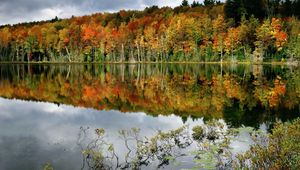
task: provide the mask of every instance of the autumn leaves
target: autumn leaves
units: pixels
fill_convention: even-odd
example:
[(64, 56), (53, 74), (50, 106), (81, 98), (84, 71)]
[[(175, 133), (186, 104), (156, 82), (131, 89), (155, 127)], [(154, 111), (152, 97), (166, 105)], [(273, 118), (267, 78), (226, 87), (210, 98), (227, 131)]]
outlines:
[(117, 13), (94, 14), (90, 16), (74, 17), (70, 19), (58, 20), (54, 22), (45, 22), (29, 24), (22, 24), (14, 26), (5, 26), (0, 29), (0, 52), (2, 61), (43, 61), (66, 62), (163, 62), (177, 61), (187, 62), (235, 60), (252, 61), (255, 55), (259, 56), (263, 59), (264, 56), (272, 57), (278, 55), (288, 58), (291, 50), (294, 56), (299, 55), (295, 46), (300, 45), (300, 40), (295, 38), (299, 33), (299, 21), (294, 18), (286, 18), (282, 19), (278, 18), (266, 19), (262, 21), (253, 17), (247, 18), (244, 16), (238, 24), (229, 19), (225, 20), (221, 5), (217, 5), (210, 8), (203, 7), (189, 8), (180, 7), (185, 10), (180, 12), (178, 9), (166, 8), (159, 8), (147, 9), (144, 11), (121, 11)]

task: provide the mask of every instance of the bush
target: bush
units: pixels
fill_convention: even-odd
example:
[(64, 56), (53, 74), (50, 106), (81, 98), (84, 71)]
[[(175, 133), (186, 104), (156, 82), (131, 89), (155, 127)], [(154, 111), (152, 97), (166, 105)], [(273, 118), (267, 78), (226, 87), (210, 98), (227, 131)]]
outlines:
[(276, 123), (273, 129), (271, 134), (265, 135), (256, 133), (254, 138), (255, 144), (251, 146), (251, 147), (246, 153), (238, 155), (238, 159), (239, 161), (236, 165), (238, 169), (242, 168), (251, 169), (300, 169), (300, 119), (297, 119), (291, 123)]

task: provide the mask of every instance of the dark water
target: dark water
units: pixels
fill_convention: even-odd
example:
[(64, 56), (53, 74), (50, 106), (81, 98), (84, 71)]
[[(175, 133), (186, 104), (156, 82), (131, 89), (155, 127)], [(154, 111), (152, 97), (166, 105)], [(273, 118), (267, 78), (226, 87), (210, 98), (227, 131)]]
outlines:
[[(158, 129), (167, 130), (174, 129), (186, 124), (193, 126), (212, 119), (224, 120), (231, 127), (249, 126), (257, 128), (267, 127), (277, 120), (288, 121), (300, 116), (300, 69), (283, 66), (259, 65), (207, 65), (146, 64), (144, 65), (0, 65), (0, 169), (41, 169), (48, 161), (57, 169), (79, 169), (83, 166), (80, 146), (84, 145), (84, 141), (79, 140), (80, 127), (92, 129), (104, 128), (108, 137), (122, 154), (122, 144), (116, 132), (120, 129), (140, 128), (143, 135), (152, 136)], [(166, 166), (172, 169), (192, 168), (191, 159), (182, 159), (181, 166)], [(247, 147), (237, 142), (233, 147), (241, 151)], [(143, 168), (153, 169), (155, 165)], [(89, 141), (89, 134), (85, 140)]]

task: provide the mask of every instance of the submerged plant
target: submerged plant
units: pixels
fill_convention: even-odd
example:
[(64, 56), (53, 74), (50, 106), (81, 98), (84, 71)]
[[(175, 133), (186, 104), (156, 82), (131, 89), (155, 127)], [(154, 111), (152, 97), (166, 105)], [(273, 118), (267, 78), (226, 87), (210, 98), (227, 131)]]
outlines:
[(158, 131), (154, 136), (150, 138), (144, 137), (140, 135), (140, 129), (137, 128), (133, 128), (129, 130), (119, 130), (119, 137), (124, 143), (126, 150), (127, 150), (124, 155), (124, 158), (119, 156), (115, 150), (113, 144), (108, 143), (104, 137), (105, 133), (104, 129), (95, 129), (96, 138), (91, 141), (86, 147), (82, 147), (82, 137), (86, 136), (88, 130), (82, 128), (80, 133), (79, 144), (82, 148), (83, 161), (83, 165), (82, 170), (87, 165), (89, 169), (139, 169), (144, 166), (147, 166), (154, 162), (158, 163), (157, 169), (169, 164), (172, 161), (179, 157), (184, 156), (180, 151), (180, 149), (183, 149), (189, 146), (192, 142), (186, 125), (177, 129), (166, 132)]
[(202, 168), (207, 169), (217, 169), (215, 168), (221, 169), (228, 168), (232, 159), (232, 154), (231, 149), (229, 146), (231, 141), (235, 135), (232, 130), (229, 129), (226, 124), (222, 121), (212, 120), (200, 126), (195, 126), (193, 129), (193, 138), (197, 143), (197, 151), (193, 152), (195, 156), (194, 161), (197, 165), (193, 168), (200, 169)]
[[(165, 132), (159, 131), (153, 136), (149, 138), (141, 135), (141, 130), (137, 128), (133, 128), (129, 130), (119, 130), (119, 138), (124, 142), (125, 150), (125, 154), (119, 155), (112, 144), (106, 141), (104, 129), (95, 129), (96, 137), (83, 147), (83, 139), (87, 137), (87, 129), (81, 128), (78, 143), (82, 148), (83, 162), (82, 170), (87, 167), (90, 169), (141, 169), (148, 166), (155, 166), (157, 169), (165, 167), (172, 162), (177, 163), (179, 157), (187, 156), (193, 158), (194, 162), (194, 169), (300, 169), (300, 118), (290, 123), (276, 123), (270, 133), (254, 129), (249, 127), (233, 128), (229, 128), (225, 121), (215, 120), (209, 121), (202, 125), (194, 126), (191, 133), (187, 126)], [(242, 153), (234, 153), (231, 147), (232, 142), (239, 141), (238, 135), (242, 133), (246, 133), (252, 136), (254, 144), (250, 145), (250, 149)], [(192, 152), (186, 152), (186, 148), (191, 146), (194, 142), (196, 146)]]

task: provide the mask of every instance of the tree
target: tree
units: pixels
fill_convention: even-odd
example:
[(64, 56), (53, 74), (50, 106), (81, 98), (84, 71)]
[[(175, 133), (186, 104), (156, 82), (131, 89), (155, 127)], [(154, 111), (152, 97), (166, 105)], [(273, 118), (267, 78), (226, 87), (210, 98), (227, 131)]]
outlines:
[(47, 27), (43, 28), (42, 31), (45, 37), (44, 38), (45, 42), (44, 42), (46, 50), (47, 50), (48, 55), (50, 59), (50, 60), (54, 61), (55, 60), (55, 56), (57, 51), (56, 48), (59, 41), (59, 36), (57, 31), (53, 25), (47, 25)]
[(241, 10), (240, 1), (241, 0), (227, 0), (224, 7), (224, 12), (226, 19), (230, 19), (230, 18), (234, 19), (235, 22), (239, 22), (240, 19), (242, 15), (241, 16), (241, 12), (244, 10)]
[(271, 24), (269, 20), (265, 20), (261, 26), (257, 29), (256, 33), (257, 41), (255, 43), (256, 48), (254, 52), (255, 55), (257, 52), (257, 57), (259, 57), (261, 61), (266, 51), (267, 51), (269, 47), (272, 43), (272, 37), (271, 30), (272, 32), (271, 25)]
[(217, 35), (216, 35), (213, 41), (213, 47), (220, 55), (220, 62), (224, 61), (223, 60), (224, 49), (225, 47), (224, 41), (225, 33), (221, 33)]
[(11, 41), (12, 37), (11, 33), (9, 29), (10, 28), (5, 27), (7, 28), (2, 28), (4, 29), (0, 30), (0, 53), (1, 57), (0, 60), (3, 60), (1, 59), (5, 60), (5, 58), (2, 58), (2, 56), (3, 54), (3, 57), (8, 56), (8, 46)]
[(288, 38), (288, 36), (286, 32), (282, 31), (282, 24), (280, 19), (272, 18), (272, 22), (271, 25), (273, 29), (272, 33), (273, 37), (275, 40), (275, 45), (277, 49), (277, 51), (281, 51), (283, 47), (287, 42)]
[(255, 43), (257, 48), (261, 48), (263, 51), (263, 53), (267, 52), (268, 54), (273, 53), (272, 50), (273, 49), (275, 48), (278, 52), (282, 50), (283, 46), (285, 46), (287, 42), (288, 34), (283, 31), (282, 30), (281, 21), (280, 19), (272, 18), (272, 21), (266, 20), (264, 22), (257, 30), (256, 37), (257, 35), (257, 40)]
[(298, 26), (300, 23), (294, 16), (292, 19), (291, 17), (288, 23), (289, 32), (288, 33), (289, 37), (289, 41), (287, 47), (287, 54), (291, 59), (293, 62), (294, 58), (300, 59), (300, 36), (299, 31), (300, 33), (300, 27)]
[(59, 37), (58, 50), (58, 52), (59, 50), (61, 57), (63, 53), (62, 52), (62, 51), (66, 51), (65, 52), (67, 55), (68, 61), (71, 62), (71, 55), (68, 48), (69, 40), (69, 32), (67, 28), (63, 28), (65, 29), (61, 29), (59, 32)]
[(231, 58), (232, 62), (234, 60), (233, 55), (234, 57), (234, 51), (238, 49), (238, 45), (240, 44), (240, 40), (239, 33), (240, 32), (239, 28), (229, 28), (227, 34), (227, 38), (226, 36), (225, 40), (224, 44), (225, 42), (226, 52), (229, 54), (231, 54)]
[(6, 47), (8, 46), (9, 42), (10, 42), (12, 37), (11, 38), (11, 33), (9, 29), (10, 28), (5, 27), (7, 28), (5, 28), (1, 30), (0, 31), (0, 42), (1, 46)]
[(225, 29), (226, 31), (226, 23), (223, 16), (219, 15), (218, 18), (214, 19), (212, 24), (213, 26), (213, 35), (214, 37), (213, 42), (213, 46), (214, 50), (215, 50), (221, 55), (220, 60), (222, 63), (223, 59), (223, 55), (225, 46), (224, 41), (224, 40), (226, 36)]
[(204, 2), (203, 2), (205, 6), (215, 5), (213, 4), (215, 4), (215, 0), (204, 0)]
[(228, 20), (228, 18), (233, 18), (237, 24), (238, 23), (239, 23), (242, 16), (246, 16), (247, 20), (252, 15), (253, 15), (257, 18), (262, 19), (265, 17), (265, 13), (266, 13), (262, 0), (227, 0), (225, 4), (224, 9), (225, 16)]
[[(206, 61), (219, 60), (219, 56), (215, 55), (217, 53), (223, 55), (223, 50), (232, 55), (236, 52), (241, 53), (243, 48), (245, 54), (250, 54), (255, 48), (270, 54), (289, 54), (296, 56), (299, 32), (296, 28), (300, 25), (297, 17), (292, 27), (291, 22), (292, 18), (274, 19), (268, 24), (261, 19), (269, 14), (268, 12), (282, 14), (284, 10), (292, 13), (285, 12), (286, 16), (297, 13), (297, 2), (290, 0), (281, 1), (275, 0), (227, 0), (225, 6), (216, 4), (215, 0), (204, 0), (205, 6), (194, 0), (190, 9), (188, 0), (183, 0), (181, 6), (175, 8), (165, 7), (161, 8), (154, 6), (141, 11), (122, 11), (114, 13), (99, 13), (88, 16), (74, 17), (67, 19), (62, 19), (39, 22), (19, 24), (11, 26), (0, 26), (0, 56), (6, 60), (15, 61), (23, 61), (31, 57), (39, 60), (45, 58), (55, 61), (65, 56), (74, 61), (150, 61), (161, 61), (165, 59), (177, 61), (200, 61)], [(237, 31), (232, 33), (229, 31)]]
[(181, 4), (182, 7), (188, 7), (189, 5), (188, 0), (183, 0)]
[(197, 7), (202, 5), (198, 2), (200, 1), (196, 1), (194, 0), (191, 5), (192, 8)]

